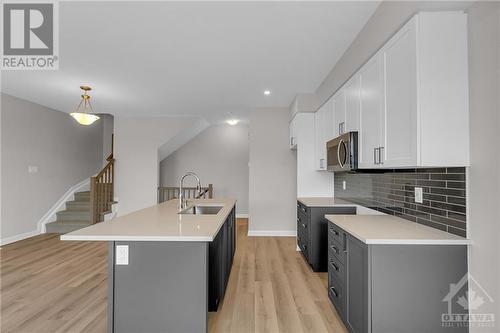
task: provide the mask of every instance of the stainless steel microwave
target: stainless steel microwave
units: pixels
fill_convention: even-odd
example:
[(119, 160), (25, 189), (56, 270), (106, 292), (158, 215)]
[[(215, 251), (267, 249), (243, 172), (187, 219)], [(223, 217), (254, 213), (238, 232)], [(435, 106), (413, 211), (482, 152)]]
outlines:
[(331, 171), (353, 171), (358, 169), (358, 132), (347, 132), (327, 142), (327, 169)]

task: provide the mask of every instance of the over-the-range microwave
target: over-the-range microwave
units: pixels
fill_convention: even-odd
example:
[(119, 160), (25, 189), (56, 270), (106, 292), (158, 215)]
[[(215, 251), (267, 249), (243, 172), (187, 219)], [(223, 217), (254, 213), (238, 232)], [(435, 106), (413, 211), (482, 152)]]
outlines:
[(327, 169), (331, 171), (355, 171), (358, 167), (358, 133), (354, 131), (343, 134), (327, 142)]

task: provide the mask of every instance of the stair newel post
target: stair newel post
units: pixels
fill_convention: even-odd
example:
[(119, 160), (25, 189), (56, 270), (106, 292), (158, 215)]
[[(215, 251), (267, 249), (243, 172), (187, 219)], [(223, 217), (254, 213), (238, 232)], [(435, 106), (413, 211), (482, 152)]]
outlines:
[(97, 210), (98, 212), (97, 203), (97, 177), (93, 175), (90, 179), (90, 206), (91, 224), (93, 224), (97, 223)]

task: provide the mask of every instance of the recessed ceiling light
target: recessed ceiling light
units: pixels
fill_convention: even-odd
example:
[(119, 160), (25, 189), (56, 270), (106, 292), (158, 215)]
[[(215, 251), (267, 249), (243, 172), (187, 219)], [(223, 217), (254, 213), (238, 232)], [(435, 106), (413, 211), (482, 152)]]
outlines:
[(265, 95), (267, 96), (271, 94), (271, 91), (269, 90), (265, 90), (264, 92), (264, 96)]
[(227, 118), (226, 123), (232, 126), (233, 126), (239, 123), (239, 120), (236, 118), (234, 116), (230, 111), (228, 114), (228, 120)]

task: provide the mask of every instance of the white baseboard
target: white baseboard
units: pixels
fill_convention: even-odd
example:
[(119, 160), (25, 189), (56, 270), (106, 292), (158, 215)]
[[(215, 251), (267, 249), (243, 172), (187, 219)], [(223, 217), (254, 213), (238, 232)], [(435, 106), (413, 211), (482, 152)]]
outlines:
[(296, 230), (280, 230), (276, 231), (270, 230), (249, 230), (248, 232), (248, 236), (267, 237), (296, 237)]
[(0, 246), (2, 246), (15, 242), (28, 238), (39, 235), (40, 234), (39, 230), (34, 230), (29, 232), (28, 232), (9, 237), (8, 237), (1, 239), (0, 240)]
[(74, 200), (74, 193), (78, 191), (82, 191), (89, 190), (90, 186), (90, 177), (81, 182), (72, 186), (66, 192), (47, 212), (37, 223), (37, 230), (41, 233), (45, 233), (46, 229), (45, 225), (56, 220), (56, 213), (60, 211), (65, 209), (65, 205), (67, 201)]
[(237, 213), (236, 216), (236, 218), (249, 218), (249, 214), (241, 214)]

